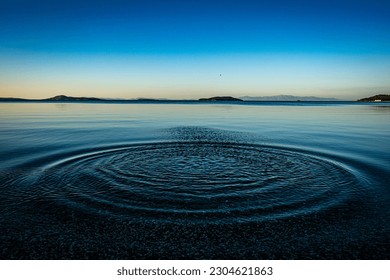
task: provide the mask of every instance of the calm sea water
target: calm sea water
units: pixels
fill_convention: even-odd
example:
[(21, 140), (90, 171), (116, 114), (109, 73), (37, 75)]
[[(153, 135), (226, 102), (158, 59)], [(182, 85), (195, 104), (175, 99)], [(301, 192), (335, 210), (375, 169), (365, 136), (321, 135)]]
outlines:
[(390, 104), (382, 103), (249, 103), (183, 103), (174, 104), (42, 103), (0, 103), (0, 254), (2, 259), (387, 259), (390, 255)]

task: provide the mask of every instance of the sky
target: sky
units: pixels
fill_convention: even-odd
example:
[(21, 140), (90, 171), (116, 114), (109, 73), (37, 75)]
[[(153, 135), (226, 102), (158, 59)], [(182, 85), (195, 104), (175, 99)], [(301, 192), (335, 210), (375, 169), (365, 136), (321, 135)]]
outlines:
[(108, 1), (70, 0), (0, 0), (0, 97), (45, 98), (61, 94), (73, 96), (90, 96), (108, 98), (158, 98), (189, 99), (219, 95), (244, 96), (296, 95), (303, 96), (331, 97), (349, 100), (379, 94), (390, 94), (390, 1), (386, 0), (275, 0), (271, 1), (235, 0), (214, 1), (210, 0), (159, 0), (112, 0)]

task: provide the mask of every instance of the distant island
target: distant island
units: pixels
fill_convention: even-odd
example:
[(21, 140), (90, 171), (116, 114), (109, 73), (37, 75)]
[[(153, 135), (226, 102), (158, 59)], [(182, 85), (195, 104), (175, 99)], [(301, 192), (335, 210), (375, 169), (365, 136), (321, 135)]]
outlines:
[(45, 99), (42, 100), (49, 101), (103, 101), (105, 100), (97, 98), (91, 97), (72, 97), (63, 95), (60, 95)]
[(356, 101), (363, 102), (390, 102), (390, 95), (382, 94), (381, 95), (377, 95), (365, 98), (363, 98)]
[(275, 96), (257, 96), (259, 97), (246, 96), (240, 97), (242, 100), (247, 101), (283, 101), (287, 102), (294, 101), (341, 101), (341, 100), (334, 98), (324, 98), (312, 96), (303, 96), (283, 95), (277, 95)]
[(73, 101), (105, 101), (105, 99), (101, 99), (92, 97), (74, 97), (62, 95), (58, 95), (56, 96), (44, 99), (31, 99), (15, 98), (9, 97), (11, 98), (5, 97), (7, 98), (0, 98), (0, 101), (8, 101), (12, 102), (13, 101), (18, 102), (16, 101), (25, 102), (48, 102), (52, 101), (56, 102)]
[(242, 99), (236, 98), (229, 96), (215, 96), (217, 97), (205, 98), (200, 98), (199, 101), (243, 101)]

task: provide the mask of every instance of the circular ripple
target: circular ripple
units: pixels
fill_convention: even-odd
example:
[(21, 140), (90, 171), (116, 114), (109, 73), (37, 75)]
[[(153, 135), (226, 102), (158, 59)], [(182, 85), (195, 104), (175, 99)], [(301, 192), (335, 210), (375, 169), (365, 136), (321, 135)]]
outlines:
[(47, 167), (38, 180), (37, 184), (48, 190), (56, 188), (56, 198), (58, 202), (80, 210), (128, 219), (203, 222), (221, 222), (256, 221), (308, 214), (342, 204), (359, 185), (354, 175), (340, 165), (325, 158), (291, 149), (261, 145), (219, 142), (167, 142), (136, 145), (83, 154), (62, 160)]

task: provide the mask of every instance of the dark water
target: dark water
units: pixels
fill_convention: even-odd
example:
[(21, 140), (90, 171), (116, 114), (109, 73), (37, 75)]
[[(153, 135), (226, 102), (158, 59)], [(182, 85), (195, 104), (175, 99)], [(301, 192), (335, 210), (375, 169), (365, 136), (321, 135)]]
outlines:
[(0, 103), (0, 251), (2, 259), (388, 259), (390, 246), (390, 107), (385, 104), (327, 103), (272, 103), (248, 105), (226, 104), (166, 104)]

